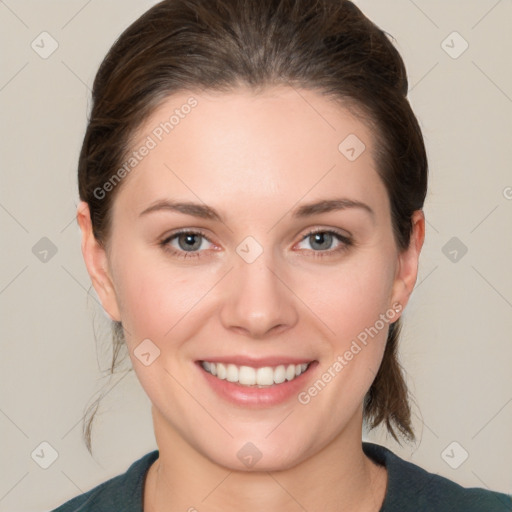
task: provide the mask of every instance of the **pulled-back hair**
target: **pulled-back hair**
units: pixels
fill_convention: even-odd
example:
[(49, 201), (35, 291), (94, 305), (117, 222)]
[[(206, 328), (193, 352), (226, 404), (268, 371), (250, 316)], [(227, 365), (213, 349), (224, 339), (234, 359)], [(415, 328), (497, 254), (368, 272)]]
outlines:
[[(123, 32), (106, 55), (95, 77), (92, 93), (92, 108), (79, 159), (78, 170), (79, 197), (90, 207), (93, 232), (98, 242), (105, 246), (109, 238), (113, 200), (122, 186), (122, 182), (106, 193), (97, 193), (124, 161), (142, 124), (170, 95), (186, 90), (230, 92), (241, 86), (247, 86), (256, 92), (275, 85), (285, 85), (312, 90), (339, 101), (371, 127), (376, 143), (373, 156), (390, 201), (394, 237), (400, 251), (409, 247), (413, 212), (423, 208), (427, 186), (428, 163), (421, 129), (407, 99), (408, 81), (404, 62), (385, 32), (364, 16), (360, 9), (348, 0), (165, 0), (152, 7)], [(390, 326), (382, 363), (364, 401), (363, 416), (371, 430), (382, 423), (398, 442), (398, 436), (414, 441), (407, 387), (396, 355), (401, 325), (400, 319)], [(114, 349), (110, 373), (114, 373), (119, 353), (124, 342), (121, 322), (113, 324)], [(93, 412), (84, 424), (84, 438), (91, 454), (91, 427), (99, 400), (86, 412)]]

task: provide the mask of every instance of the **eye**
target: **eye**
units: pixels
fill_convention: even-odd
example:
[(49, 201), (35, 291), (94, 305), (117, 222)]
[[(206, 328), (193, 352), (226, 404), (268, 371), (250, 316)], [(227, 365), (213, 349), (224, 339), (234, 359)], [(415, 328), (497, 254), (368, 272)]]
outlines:
[[(162, 240), (159, 244), (163, 249), (178, 257), (184, 258), (199, 257), (198, 253), (200, 249), (205, 249), (203, 242), (205, 241), (211, 242), (204, 233), (198, 231), (182, 230), (171, 235)], [(174, 241), (176, 244), (172, 245)]]
[[(159, 244), (164, 250), (179, 258), (192, 258), (200, 256), (201, 249), (205, 250), (204, 242), (212, 243), (202, 231), (185, 230), (174, 233), (162, 240)], [(303, 237), (299, 244), (308, 241), (313, 248), (311, 251), (315, 257), (320, 257), (331, 256), (347, 250), (354, 243), (350, 238), (334, 230), (319, 229), (310, 232)], [(334, 242), (338, 243), (337, 247), (333, 249), (331, 248)]]
[[(310, 243), (315, 257), (321, 257), (333, 255), (347, 250), (354, 242), (347, 236), (333, 230), (319, 229), (310, 232), (303, 237), (300, 243), (307, 241)], [(336, 249), (331, 249), (334, 242), (338, 242)]]

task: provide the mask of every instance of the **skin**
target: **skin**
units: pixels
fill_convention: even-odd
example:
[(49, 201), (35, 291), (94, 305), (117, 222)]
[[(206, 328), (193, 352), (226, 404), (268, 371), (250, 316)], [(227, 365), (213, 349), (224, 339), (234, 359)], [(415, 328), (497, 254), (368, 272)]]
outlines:
[[(300, 404), (296, 396), (277, 406), (255, 408), (232, 404), (217, 395), (202, 377), (195, 361), (212, 357), (239, 354), (257, 357), (284, 355), (319, 361), (309, 376), (305, 391), (348, 349), (357, 335), (376, 322), (381, 314), (399, 304), (402, 312), (415, 285), (425, 226), (423, 212), (415, 212), (410, 247), (400, 252), (393, 237), (389, 200), (372, 156), (374, 142), (371, 130), (345, 108), (316, 92), (281, 86), (256, 94), (244, 88), (228, 93), (183, 92), (169, 97), (142, 126), (132, 147), (137, 148), (155, 128), (193, 95), (199, 103), (124, 179), (113, 206), (112, 231), (105, 249), (93, 237), (87, 203), (79, 203), (77, 218), (82, 231), (82, 253), (94, 287), (107, 313), (115, 320), (122, 321), (135, 373), (150, 399), (159, 457), (147, 475), (144, 490), (145, 511), (199, 510), (204, 511), (274, 510), (379, 511), (386, 491), (387, 472), (364, 455), (361, 444), (362, 403), (381, 363), (388, 331), (388, 323), (308, 404)], [(221, 213), (224, 223), (166, 210), (138, 216), (157, 199), (203, 202)], [(304, 203), (341, 197), (366, 203), (374, 212), (372, 216), (362, 208), (348, 208), (294, 220), (292, 211)], [(197, 237), (196, 257), (184, 259), (167, 252), (158, 243), (182, 228), (204, 231), (208, 239)], [(337, 148), (349, 134), (356, 134), (367, 148), (355, 161), (349, 161)], [(248, 235), (254, 237), (264, 251), (253, 263), (247, 263), (235, 250)], [(147, 337), (160, 349), (160, 355), (147, 367), (133, 354), (138, 345)], [(350, 236), (354, 244), (346, 246), (335, 237), (323, 244), (306, 235), (318, 227)], [(253, 443), (263, 455), (257, 464), (248, 469), (236, 455), (247, 442)], [(186, 241), (175, 238), (167, 245), (186, 254)]]

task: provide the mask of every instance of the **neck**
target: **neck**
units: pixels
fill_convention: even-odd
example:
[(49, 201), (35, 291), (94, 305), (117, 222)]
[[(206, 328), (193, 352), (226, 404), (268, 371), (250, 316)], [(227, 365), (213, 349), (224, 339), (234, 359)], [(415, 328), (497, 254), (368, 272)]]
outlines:
[(277, 471), (237, 471), (218, 465), (198, 452), (167, 424), (153, 406), (153, 416), (159, 456), (148, 472), (144, 490), (144, 512), (198, 511), (218, 512), (276, 510), (287, 512), (301, 510), (323, 510), (327, 512), (378, 512), (384, 499), (387, 482), (386, 470), (369, 459), (362, 450), (361, 433), (362, 419), (355, 418), (340, 434), (313, 456), (288, 469)]

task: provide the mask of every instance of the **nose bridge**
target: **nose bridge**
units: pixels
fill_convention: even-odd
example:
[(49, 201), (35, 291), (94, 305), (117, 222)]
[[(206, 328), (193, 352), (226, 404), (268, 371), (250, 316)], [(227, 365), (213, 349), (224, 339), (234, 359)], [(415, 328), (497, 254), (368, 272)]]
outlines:
[(279, 326), (290, 326), (295, 323), (297, 317), (293, 301), (293, 295), (281, 281), (279, 266), (271, 248), (266, 248), (253, 237), (248, 236), (237, 246), (235, 263), (231, 278), (233, 284), (230, 295), (225, 304), (223, 310), (222, 319), (227, 328), (241, 328), (253, 337), (262, 337), (269, 331)]

